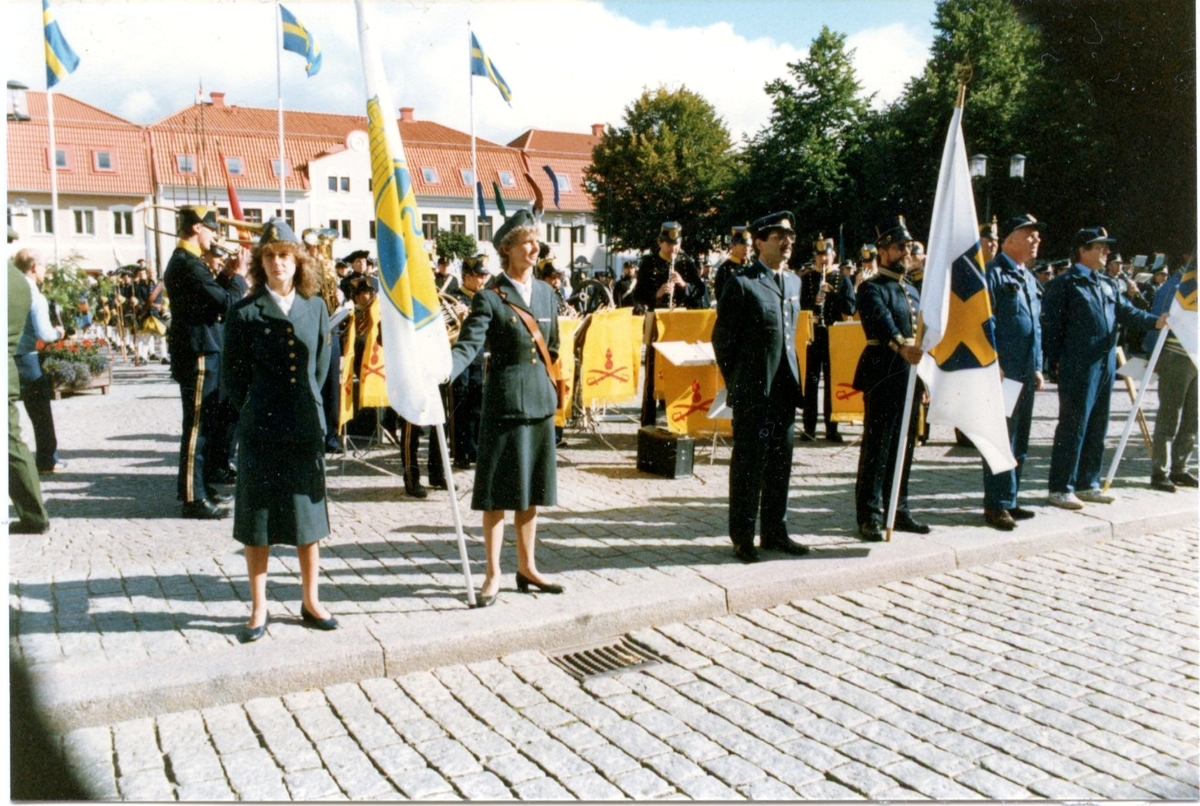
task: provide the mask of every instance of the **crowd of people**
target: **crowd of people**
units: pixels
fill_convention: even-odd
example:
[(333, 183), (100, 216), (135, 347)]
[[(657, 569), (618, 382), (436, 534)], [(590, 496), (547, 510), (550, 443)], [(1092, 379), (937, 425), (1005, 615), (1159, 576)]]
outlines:
[[(361, 380), (369, 346), (380, 338), (378, 266), (364, 249), (334, 261), (319, 234), (302, 239), (280, 218), (267, 221), (253, 250), (225, 250), (215, 209), (189, 205), (178, 212), (178, 242), (159, 283), (137, 270), (121, 278), (115, 296), (136, 302), (133, 323), (146, 316), (165, 324), (165, 348), (146, 340), (144, 358), (163, 357), (180, 389), (182, 415), (177, 488), (184, 519), (233, 519), (233, 537), (244, 544), (252, 610), (239, 640), (258, 641), (267, 628), (266, 577), (271, 545), (295, 545), (301, 563), (303, 621), (320, 630), (338, 628), (319, 596), (319, 541), (330, 533), (325, 484), (325, 456), (345, 449), (340, 434), (343, 359)], [(908, 487), (923, 393), (920, 383), (906, 408), (907, 377), (923, 356), (916, 332), (925, 255), (902, 217), (883, 223), (855, 262), (839, 262), (833, 239), (817, 233), (808, 262), (799, 262), (796, 218), (784, 210), (731, 229), (727, 259), (711, 268), (682, 253), (682, 225), (664, 221), (654, 247), (610, 286), (613, 303), (648, 315), (669, 309), (717, 309), (712, 344), (734, 418), (728, 497), (728, 531), (737, 559), (755, 563), (763, 550), (803, 556), (810, 549), (793, 537), (788, 522), (788, 492), (796, 442), (814, 441), (822, 419), (825, 441), (844, 442), (832, 413), (829, 328), (841, 321), (860, 320), (866, 340), (852, 383), (863, 396), (864, 423), (854, 496), (857, 531), (864, 541), (881, 541), (897, 462), (902, 463), (893, 529), (921, 534), (931, 531), (908, 508)], [(982, 520), (1005, 532), (1037, 514), (1019, 500), (1036, 392), (1055, 382), (1059, 405), (1048, 479), (1048, 505), (1074, 510), (1115, 500), (1099, 483), (1118, 345), (1133, 353), (1151, 350), (1182, 275), (1160, 260), (1135, 279), (1103, 227), (1080, 228), (1067, 261), (1039, 261), (1043, 224), (1027, 213), (980, 226), (980, 242), (1001, 375), (1022, 385), (1007, 425), (1015, 469), (994, 473), (983, 461)], [(448, 259), (439, 259), (434, 281), (457, 326), (452, 375), (444, 386), (455, 470), (476, 469), (472, 508), (481, 511), (488, 569), (476, 604), (488, 607), (499, 596), (505, 515), (514, 512), (518, 589), (562, 593), (564, 587), (538, 571), (535, 554), (538, 508), (556, 505), (558, 317), (573, 314), (571, 280), (540, 241), (535, 217), (518, 210), (494, 235), (500, 270), (494, 274), (484, 253), (466, 257), (456, 277)], [(10, 271), (10, 474), (18, 531), (44, 532), (49, 522), (37, 488), (37, 472), (60, 470), (45, 380), (39, 377), (35, 341), (59, 338), (37, 290), (46, 269), (35, 252), (22, 249)], [(1160, 407), (1154, 430), (1152, 487), (1165, 492), (1198, 485), (1190, 465), (1197, 428), (1196, 365), (1172, 334), (1158, 366)], [(400, 445), (406, 494), (425, 498), (418, 461), (421, 428), (385, 407), (364, 412)], [(35, 428), (36, 461), (21, 441), (13, 403), (20, 396)], [(801, 311), (813, 312), (803, 379), (795, 334)], [(447, 469), (433, 444), (429, 445), (429, 486), (445, 488)], [(653, 426), (660, 415), (652, 394), (645, 394), (640, 422)], [(644, 372), (653, 377), (655, 350), (649, 349)]]

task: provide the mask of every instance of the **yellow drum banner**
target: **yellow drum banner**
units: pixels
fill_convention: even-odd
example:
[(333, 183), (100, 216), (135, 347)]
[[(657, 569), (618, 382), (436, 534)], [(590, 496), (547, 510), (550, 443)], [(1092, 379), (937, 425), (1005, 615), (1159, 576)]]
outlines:
[(655, 310), (657, 333), (656, 341), (710, 342), (712, 332), (716, 319), (716, 312), (713, 308), (702, 310)]
[(813, 339), (813, 311), (799, 311), (795, 337), (795, 346), (799, 369), (801, 394), (803, 394), (806, 376), (807, 356), (807, 348)]
[(379, 339), (380, 304), (377, 296), (371, 303), (367, 319), (366, 333), (360, 370), (359, 389), (359, 404), (361, 408), (386, 407), (390, 405), (387, 389), (384, 362), (383, 346)]
[(695, 436), (710, 436), (715, 433), (732, 435), (732, 419), (709, 419), (707, 415), (718, 390), (725, 386), (716, 365), (674, 367), (660, 357), (655, 366), (669, 366), (663, 388), (665, 393), (668, 430), (674, 433)]
[(571, 414), (574, 396), (576, 363), (573, 346), (576, 332), (582, 320), (559, 317), (558, 321), (559, 337), (559, 353), (556, 361), (562, 377), (566, 383), (566, 393), (563, 407), (556, 412), (555, 419), (556, 426), (563, 427)]
[(355, 330), (355, 316), (348, 316), (348, 323), (344, 336), (341, 364), (340, 390), (338, 416), (338, 431), (354, 417), (354, 347), (356, 335)]
[(866, 344), (865, 334), (860, 322), (841, 322), (829, 327), (830, 355), (831, 359), (832, 409), (831, 419), (835, 422), (864, 422), (863, 394), (853, 388), (853, 378), (862, 352)]
[(635, 339), (629, 321), (631, 317), (628, 308), (599, 311), (591, 315), (583, 343), (580, 374), (581, 404), (585, 407), (595, 404), (617, 404), (631, 402), (637, 398), (638, 361), (640, 354), (640, 316), (639, 321), (639, 338)]

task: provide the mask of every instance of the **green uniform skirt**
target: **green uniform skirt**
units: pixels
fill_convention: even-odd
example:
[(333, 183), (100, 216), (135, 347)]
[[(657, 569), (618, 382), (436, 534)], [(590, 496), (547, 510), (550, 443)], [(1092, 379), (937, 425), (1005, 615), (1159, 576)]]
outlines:
[(480, 425), (475, 484), (471, 503), (472, 509), (481, 511), (498, 510), (522, 511), (532, 506), (552, 506), (556, 504), (556, 442), (553, 414), (543, 419), (530, 421), (484, 418)]
[(302, 546), (316, 542), (330, 534), (325, 483), (324, 447), (322, 441), (279, 441), (259, 442), (242, 438), (239, 443), (239, 468), (234, 507), (234, 538), (243, 544), (253, 546), (280, 545)]

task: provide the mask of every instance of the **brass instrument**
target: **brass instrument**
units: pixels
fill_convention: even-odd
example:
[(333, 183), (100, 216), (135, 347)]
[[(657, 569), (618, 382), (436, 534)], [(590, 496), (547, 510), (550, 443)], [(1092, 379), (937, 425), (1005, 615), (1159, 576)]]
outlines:
[(438, 296), (443, 320), (445, 325), (450, 345), (455, 344), (465, 317), (459, 313), (459, 307), (466, 303), (451, 295), (439, 292)]
[(321, 281), (321, 294), (331, 316), (341, 305), (338, 297), (339, 279), (336, 273), (333, 255), (333, 244), (338, 236), (338, 231), (331, 228), (308, 228), (303, 231), (301, 239), (319, 265)]
[[(160, 236), (177, 237), (178, 233), (174, 231), (168, 232), (159, 229), (152, 220), (151, 213), (158, 210), (169, 211), (173, 219), (178, 215), (178, 209), (165, 205), (147, 205), (143, 210), (143, 225), (146, 230)], [(229, 218), (217, 217), (218, 224), (227, 227), (234, 227), (244, 232), (255, 233), (261, 235), (264, 227), (264, 223), (241, 221)], [(226, 244), (235, 244), (249, 248), (254, 246), (257, 242), (252, 239), (243, 237), (237, 238), (226, 238), (222, 232), (218, 238), (218, 244), (227, 249), (236, 252), (236, 248)]]

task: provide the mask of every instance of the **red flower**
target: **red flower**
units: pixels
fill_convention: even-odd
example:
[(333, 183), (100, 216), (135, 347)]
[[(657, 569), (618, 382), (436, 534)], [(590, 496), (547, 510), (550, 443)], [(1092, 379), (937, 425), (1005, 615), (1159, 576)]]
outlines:
[(46, 343), (44, 340), (38, 339), (36, 343), (36, 348), (39, 352), (47, 347)]

